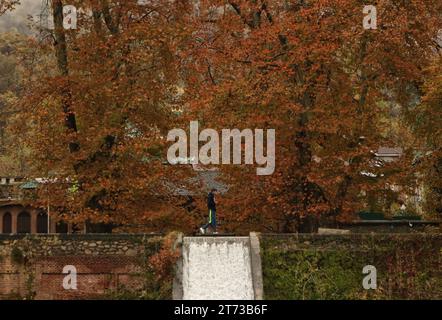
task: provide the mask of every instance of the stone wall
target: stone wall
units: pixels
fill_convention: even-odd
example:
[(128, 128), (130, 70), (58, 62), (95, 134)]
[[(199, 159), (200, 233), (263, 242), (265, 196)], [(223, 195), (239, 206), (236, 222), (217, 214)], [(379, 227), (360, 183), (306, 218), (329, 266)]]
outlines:
[[(250, 272), (253, 279), (254, 299), (277, 299), (442, 299), (442, 234), (399, 234), (393, 235), (377, 234), (320, 235), (300, 234), (281, 235), (253, 234), (250, 238), (251, 254), (245, 250), (221, 250), (216, 246), (210, 250), (195, 250), (201, 256), (197, 259), (186, 251), (186, 237), (182, 242), (183, 258), (192, 259), (192, 263), (201, 263), (203, 276), (215, 277), (213, 283), (218, 285), (221, 272), (213, 272), (211, 264), (224, 265), (225, 270), (232, 279), (224, 280), (224, 284), (236, 281), (235, 277), (240, 273), (233, 271), (235, 265), (232, 261), (248, 261), (244, 254), (250, 254)], [(0, 299), (172, 299), (172, 294), (178, 298), (183, 298), (183, 290), (172, 293), (173, 273), (178, 270), (177, 290), (183, 284), (189, 286), (199, 285), (201, 279), (192, 284), (188, 282), (199, 275), (195, 272), (183, 280), (183, 267), (176, 269), (177, 261), (165, 248), (173, 247), (178, 248), (179, 241), (176, 235), (165, 237), (157, 235), (0, 235)], [(364, 290), (362, 283), (365, 276), (362, 271), (368, 264), (377, 268), (377, 289)], [(62, 284), (66, 276), (63, 272), (64, 266), (76, 266), (78, 286), (76, 290), (65, 290)], [(220, 241), (249, 243), (247, 238), (207, 239), (199, 236), (196, 240), (203, 247)], [(151, 267), (157, 262), (168, 270), (167, 275)], [(221, 288), (212, 294), (217, 297), (225, 288)], [(261, 272), (263, 285), (259, 279)], [(201, 292), (196, 292), (194, 296), (199, 296)], [(246, 291), (250, 294), (250, 285)]]
[[(146, 262), (149, 257), (158, 252), (162, 242), (162, 237), (155, 235), (54, 235), (12, 236), (0, 235), (0, 299), (14, 298), (43, 299), (87, 299), (112, 297), (128, 290), (133, 293), (146, 288)], [(63, 268), (68, 265), (76, 267), (78, 286), (76, 290), (65, 290), (62, 285), (64, 277)], [(148, 279), (154, 279), (153, 274)], [(153, 291), (151, 296), (156, 296)]]

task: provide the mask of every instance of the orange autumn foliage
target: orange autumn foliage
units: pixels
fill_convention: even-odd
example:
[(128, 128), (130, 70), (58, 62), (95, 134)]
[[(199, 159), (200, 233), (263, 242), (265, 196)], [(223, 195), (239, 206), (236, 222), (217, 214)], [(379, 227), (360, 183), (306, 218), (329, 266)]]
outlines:
[[(312, 226), (303, 229), (304, 221), (315, 221), (320, 217), (335, 221), (353, 219), (355, 211), (364, 205), (363, 193), (384, 192), (387, 185), (399, 184), (413, 186), (412, 145), (404, 145), (405, 153), (399, 162), (373, 167), (374, 153), (380, 146), (396, 146), (400, 139), (389, 133), (390, 105), (400, 105), (405, 108), (413, 103), (425, 79), (425, 67), (430, 65), (436, 50), (435, 37), (442, 24), (442, 3), (433, 0), (401, 1), (377, 0), (379, 19), (377, 30), (363, 30), (361, 2), (352, 0), (266, 1), (225, 0), (177, 1), (151, 1), (141, 7), (134, 1), (77, 1), (69, 3), (83, 9), (79, 16), (79, 30), (64, 30), (56, 25), (53, 38), (32, 45), (38, 48), (40, 67), (27, 66), (22, 99), (16, 107), (19, 111), (18, 131), (26, 133), (27, 147), (32, 151), (33, 175), (52, 179), (40, 191), (39, 203), (43, 206), (49, 201), (63, 219), (75, 222), (104, 222), (139, 230), (164, 231), (178, 229), (188, 232), (194, 230), (205, 213), (204, 192), (191, 178), (196, 175), (190, 168), (164, 165), (167, 148), (165, 137), (171, 128), (186, 128), (189, 120), (199, 120), (202, 125), (219, 130), (226, 128), (276, 128), (276, 172), (270, 176), (257, 176), (253, 166), (219, 166), (221, 178), (230, 190), (220, 197), (219, 215), (225, 231), (245, 232), (251, 230), (277, 232), (310, 231)], [(191, 214), (181, 205), (183, 201), (171, 185), (189, 190), (197, 196), (198, 214)], [(53, 1), (54, 8), (60, 8), (64, 1)], [(373, 173), (378, 179), (368, 177), (361, 172)]]

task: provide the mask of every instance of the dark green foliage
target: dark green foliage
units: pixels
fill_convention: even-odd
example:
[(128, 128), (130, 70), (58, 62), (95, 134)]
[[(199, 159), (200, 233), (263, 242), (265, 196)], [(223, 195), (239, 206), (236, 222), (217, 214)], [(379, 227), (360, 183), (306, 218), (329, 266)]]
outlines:
[(20, 265), (24, 263), (24, 257), (23, 253), (21, 249), (17, 247), (13, 247), (11, 251), (11, 256), (12, 262), (13, 262)]
[(362, 211), (358, 213), (359, 218), (363, 220), (384, 220), (385, 218), (384, 214), (379, 212), (368, 212)]
[[(442, 299), (441, 250), (442, 237), (419, 234), (390, 236), (379, 235), (331, 236), (288, 236), (284, 237), (272, 236), (263, 236), (261, 241), (265, 299), (295, 300), (302, 299)], [(362, 274), (362, 270), (365, 265), (374, 265), (377, 269), (378, 290), (365, 290), (362, 286), (362, 280), (366, 275)]]

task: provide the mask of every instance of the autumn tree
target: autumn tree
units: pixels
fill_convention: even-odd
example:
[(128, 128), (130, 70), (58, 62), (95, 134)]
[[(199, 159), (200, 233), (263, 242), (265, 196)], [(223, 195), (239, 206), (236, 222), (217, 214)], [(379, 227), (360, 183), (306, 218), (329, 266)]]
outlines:
[(180, 228), (185, 230), (193, 225), (170, 188), (164, 181), (171, 183), (182, 180), (179, 174), (163, 164), (163, 146), (168, 128), (173, 126), (178, 94), (180, 58), (178, 53), (182, 50), (183, 42), (189, 35), (185, 21), (189, 6), (186, 1), (156, 2), (139, 6), (136, 1), (113, 1), (109, 0), (73, 1), (69, 3), (79, 9), (78, 30), (64, 30), (63, 25), (63, 6), (66, 1), (57, 0), (52, 2), (54, 29), (51, 36), (39, 46), (40, 54), (52, 57), (40, 79), (27, 82), (25, 96), (20, 103), (22, 119), (26, 119), (28, 135), (27, 144), (33, 151), (33, 159), (36, 164), (35, 176), (46, 177), (48, 182), (40, 190), (40, 200), (44, 206), (49, 201), (54, 212), (58, 212), (63, 219), (75, 222), (107, 223), (115, 226), (130, 225), (135, 231), (138, 226), (146, 226), (155, 232)]
[(425, 210), (430, 218), (440, 218), (442, 214), (442, 115), (442, 57), (435, 58), (433, 64), (427, 69), (428, 75), (427, 79), (423, 87), (425, 93), (422, 103), (410, 112), (411, 117), (410, 121), (418, 137), (420, 153), (416, 160), (416, 165), (418, 169), (418, 177), (424, 187)]
[(378, 167), (373, 164), (374, 153), (379, 146), (396, 144), (390, 137), (384, 135), (386, 123), (382, 122), (382, 118), (388, 117), (386, 103), (408, 103), (414, 91), (422, 84), (424, 67), (428, 65), (434, 53), (436, 34), (441, 25), (441, 4), (433, 1), (401, 2), (377, 1), (378, 19), (378, 30), (365, 30), (362, 26), (364, 1), (202, 1), (195, 22), (199, 30), (194, 39), (187, 90), (193, 115), (210, 128), (275, 128), (277, 133), (277, 165), (275, 174), (268, 177), (257, 177), (254, 168), (221, 166), (232, 192), (225, 200), (226, 219), (234, 230), (258, 229), (272, 232), (312, 231), (318, 217), (329, 217), (333, 220), (349, 218), (361, 204), (361, 196), (372, 190), (380, 190), (395, 183), (396, 179), (405, 180), (410, 178), (409, 172), (398, 170), (398, 166), (409, 167), (413, 156), (407, 152), (400, 163)]
[[(40, 53), (38, 65), (26, 65), (27, 76), (23, 81), (23, 98), (13, 105), (19, 112), (27, 147), (31, 150), (36, 176), (48, 177), (47, 183), (39, 190), (41, 206), (49, 204), (63, 218), (75, 222), (97, 222), (131, 226), (143, 225), (156, 232), (171, 229), (192, 230), (198, 222), (180, 206), (175, 192), (178, 187), (201, 193), (201, 186), (190, 179), (192, 173), (182, 166), (167, 166), (163, 164), (167, 150), (165, 138), (169, 129), (187, 126), (189, 120), (199, 120), (201, 126), (219, 129), (227, 128), (276, 129), (276, 170), (272, 176), (257, 176), (254, 166), (220, 166), (220, 173), (229, 190), (220, 203), (225, 230), (244, 232), (252, 229), (275, 232), (314, 231), (320, 218), (335, 221), (353, 218), (354, 212), (363, 206), (368, 194), (384, 194), (387, 187), (398, 183), (413, 189), (412, 147), (389, 133), (391, 106), (409, 107), (421, 96), (427, 68), (435, 56), (435, 37), (440, 28), (442, 3), (428, 0), (406, 1), (377, 0), (378, 21), (376, 30), (365, 30), (362, 25), (364, 1), (346, 0), (271, 1), (257, 0), (147, 1), (142, 6), (135, 1), (100, 0), (70, 1), (79, 11), (78, 30), (65, 30), (62, 25), (64, 0), (53, 0), (51, 6), (55, 26), (49, 37), (32, 45)], [(379, 146), (399, 145), (406, 149), (400, 162), (376, 166), (374, 153)]]
[(0, 174), (3, 176), (15, 176), (20, 177), (26, 175), (28, 167), (26, 159), (30, 151), (22, 146), (22, 137), (19, 133), (11, 131), (11, 124), (19, 117), (12, 106), (19, 101), (22, 90), (21, 86), (24, 75), (24, 68), (21, 66), (31, 62), (25, 56), (29, 57), (32, 50), (29, 46), (28, 37), (17, 33), (4, 33), (0, 35)]
[(18, 0), (0, 0), (0, 16), (2, 15), (8, 11), (14, 8), (15, 5), (19, 4), (20, 1)]

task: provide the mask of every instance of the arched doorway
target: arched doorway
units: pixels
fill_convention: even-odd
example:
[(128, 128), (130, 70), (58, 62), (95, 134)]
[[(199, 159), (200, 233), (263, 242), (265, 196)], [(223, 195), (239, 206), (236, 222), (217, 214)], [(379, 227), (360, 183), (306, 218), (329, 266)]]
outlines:
[(28, 212), (24, 211), (20, 213), (17, 218), (17, 233), (22, 234), (27, 233), (31, 233), (31, 216)]
[(56, 233), (65, 234), (69, 233), (68, 232), (68, 224), (63, 221), (61, 221), (56, 224)]
[(2, 233), (8, 234), (12, 233), (12, 218), (11, 213), (7, 212), (3, 214), (3, 228)]
[(48, 233), (48, 215), (44, 212), (39, 212), (37, 216), (37, 233)]

